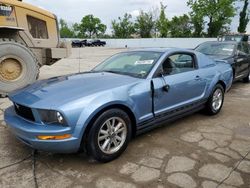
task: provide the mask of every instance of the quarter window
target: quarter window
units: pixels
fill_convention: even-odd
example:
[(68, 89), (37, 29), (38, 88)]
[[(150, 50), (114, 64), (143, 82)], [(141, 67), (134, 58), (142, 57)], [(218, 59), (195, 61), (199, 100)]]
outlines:
[(48, 39), (48, 34), (46, 22), (37, 18), (35, 18), (31, 16), (27, 16), (28, 25), (29, 31), (33, 38), (40, 39)]
[(181, 73), (194, 70), (195, 69), (196, 69), (195, 63), (193, 55), (187, 54), (174, 54), (176, 55), (172, 55), (167, 58), (162, 65), (163, 73), (166, 75), (171, 75), (179, 73)]

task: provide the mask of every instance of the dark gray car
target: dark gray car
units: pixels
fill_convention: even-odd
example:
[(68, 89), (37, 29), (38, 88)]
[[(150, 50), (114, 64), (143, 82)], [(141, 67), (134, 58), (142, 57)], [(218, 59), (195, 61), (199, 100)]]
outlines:
[(200, 52), (211, 57), (212, 59), (219, 60), (224, 60), (228, 62), (232, 66), (233, 70), (234, 77), (234, 81), (242, 79), (245, 82), (249, 82), (250, 64), (250, 48), (247, 42), (238, 42), (234, 41), (226, 42), (220, 42), (214, 41), (216, 42), (207, 42), (200, 44), (197, 48), (196, 46), (195, 50)]

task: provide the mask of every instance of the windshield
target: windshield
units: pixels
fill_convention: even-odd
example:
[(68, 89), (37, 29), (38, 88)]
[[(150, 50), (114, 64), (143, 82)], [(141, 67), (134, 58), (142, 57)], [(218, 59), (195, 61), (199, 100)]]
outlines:
[(141, 51), (137, 52), (126, 52), (114, 55), (102, 63), (92, 70), (92, 71), (97, 72), (112, 72), (112, 73), (128, 75), (141, 78), (145, 78), (153, 67), (156, 61), (160, 58), (163, 53), (159, 52), (152, 52), (146, 51), (144, 52)]
[(233, 55), (235, 46), (234, 44), (217, 43), (204, 43), (196, 48), (196, 51), (198, 51), (204, 54), (209, 55), (218, 56), (222, 56), (229, 57)]
[(232, 35), (227, 35), (223, 37), (222, 40), (225, 41), (234, 41), (241, 42), (243, 38), (243, 36), (237, 35), (236, 36)]

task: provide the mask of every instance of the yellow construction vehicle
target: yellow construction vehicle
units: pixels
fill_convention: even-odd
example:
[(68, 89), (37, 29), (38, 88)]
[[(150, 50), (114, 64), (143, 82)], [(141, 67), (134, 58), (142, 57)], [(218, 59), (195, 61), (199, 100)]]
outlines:
[(60, 42), (59, 32), (57, 18), (55, 15), (45, 10), (17, 0), (0, 0), (0, 95), (3, 96), (14, 90), (25, 86), (33, 82), (38, 78), (39, 72), (39, 68), (44, 65), (51, 65), (62, 58), (68, 57), (71, 52), (70, 44)]

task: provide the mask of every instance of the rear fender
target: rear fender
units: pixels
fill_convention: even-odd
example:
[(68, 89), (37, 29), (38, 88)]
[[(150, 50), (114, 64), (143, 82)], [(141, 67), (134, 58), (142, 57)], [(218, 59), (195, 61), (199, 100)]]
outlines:
[(232, 84), (233, 80), (233, 73), (232, 69), (230, 65), (228, 65), (228, 68), (223, 70), (217, 71), (216, 74), (213, 79), (208, 89), (207, 96), (206, 95), (207, 99), (213, 91), (214, 88), (216, 84), (219, 84), (217, 83), (221, 82), (225, 85), (222, 86), (225, 87), (225, 91), (228, 91), (230, 88)]

